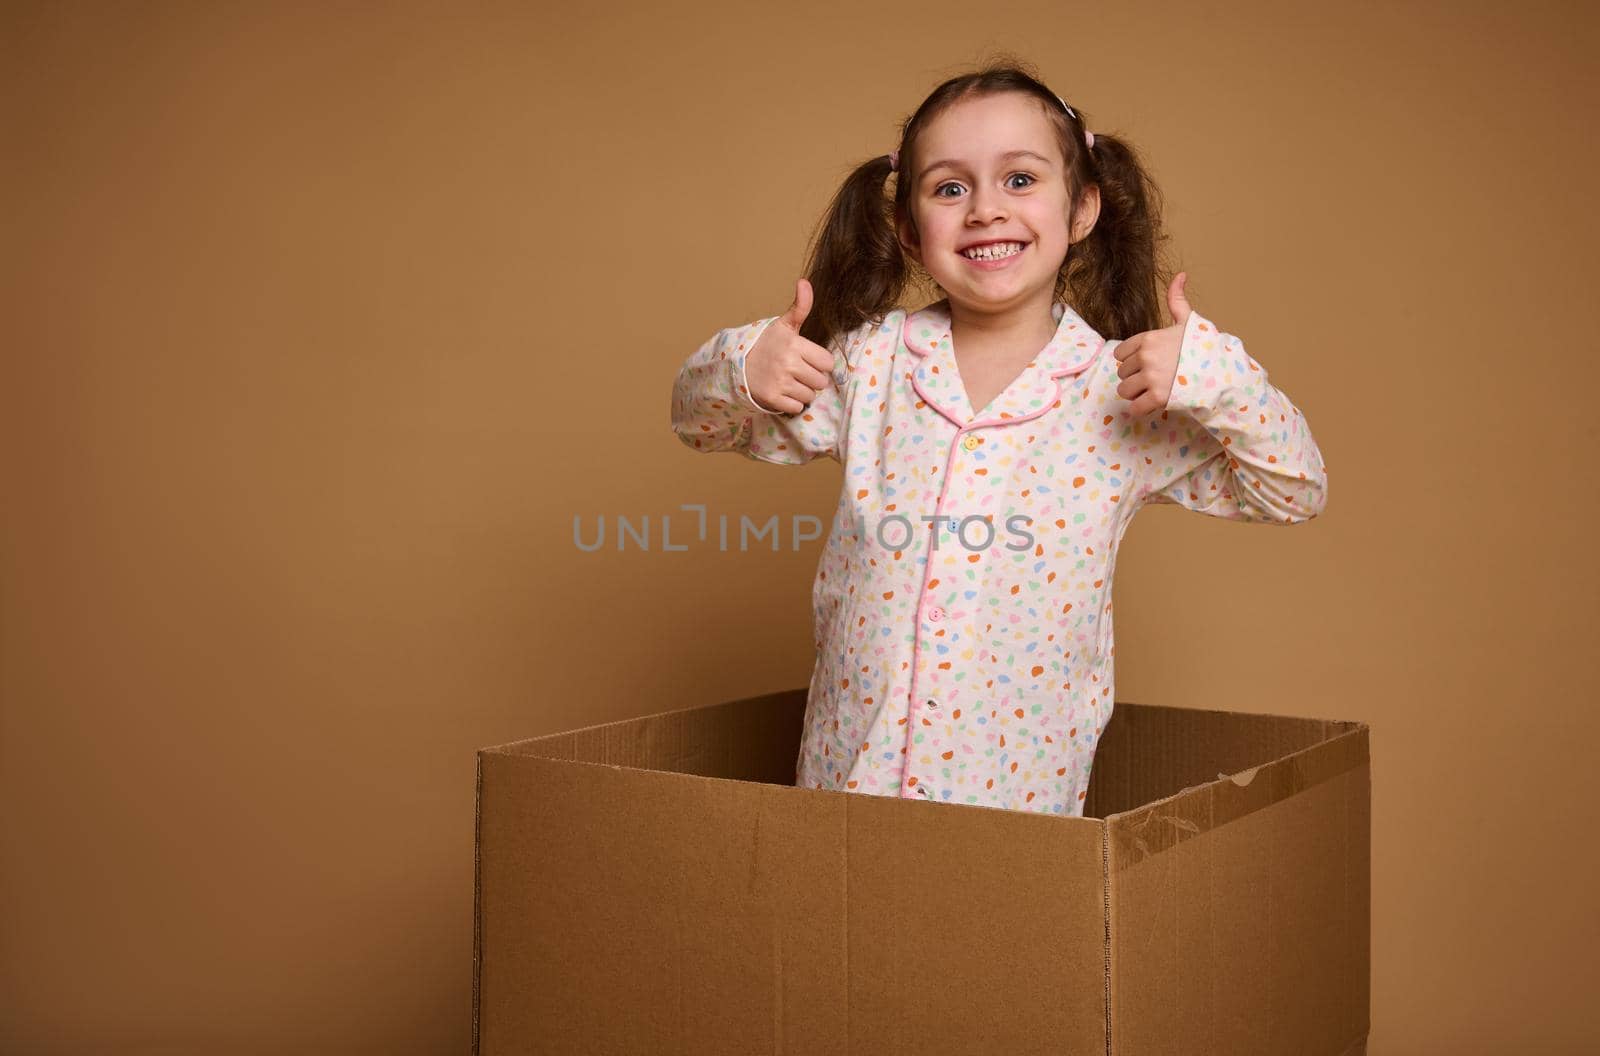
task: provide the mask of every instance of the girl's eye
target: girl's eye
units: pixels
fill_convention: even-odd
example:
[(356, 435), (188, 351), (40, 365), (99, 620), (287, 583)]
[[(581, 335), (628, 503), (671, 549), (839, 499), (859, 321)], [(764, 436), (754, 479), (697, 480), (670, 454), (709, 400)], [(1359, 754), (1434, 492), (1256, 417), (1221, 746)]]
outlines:
[[(957, 182), (952, 181), (940, 185), (934, 189), (933, 193), (935, 197), (950, 197), (940, 193), (945, 187), (960, 186)], [(1011, 179), (1020, 176), (1029, 181), (1024, 187), (1030, 185), (1037, 180), (1030, 174), (1020, 171), (1011, 174), (1007, 179)]]

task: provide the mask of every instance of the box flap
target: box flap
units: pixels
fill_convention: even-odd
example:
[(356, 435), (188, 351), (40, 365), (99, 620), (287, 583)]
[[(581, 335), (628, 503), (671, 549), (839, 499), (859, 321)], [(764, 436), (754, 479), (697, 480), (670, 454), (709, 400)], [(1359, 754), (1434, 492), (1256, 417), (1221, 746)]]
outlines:
[(666, 711), (512, 742), (481, 750), (495, 754), (532, 756), (618, 765), (660, 771), (793, 786), (807, 690), (802, 688), (711, 705)]
[(1343, 721), (1118, 702), (1097, 746), (1090, 786), (1085, 801), (1085, 815), (1101, 818), (1158, 801), (1188, 787), (1214, 780), (1219, 773), (1239, 772), (1289, 755), (1301, 749), (1327, 741), (1362, 725)]
[(1348, 731), (1278, 759), (1229, 774), (1108, 818), (1112, 1012), (1111, 1053), (1180, 1051), (1198, 1056), (1345, 1052), (1365, 1039), (1368, 1030), (1370, 903), (1370, 771), (1366, 725), (1338, 724)]

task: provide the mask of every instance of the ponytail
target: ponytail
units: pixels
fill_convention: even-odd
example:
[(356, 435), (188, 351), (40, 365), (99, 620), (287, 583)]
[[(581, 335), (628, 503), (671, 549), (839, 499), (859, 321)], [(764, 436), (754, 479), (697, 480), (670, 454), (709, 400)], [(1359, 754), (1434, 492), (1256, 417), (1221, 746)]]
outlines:
[(867, 322), (880, 320), (898, 303), (907, 281), (908, 263), (896, 238), (891, 202), (885, 193), (885, 182), (892, 169), (887, 155), (867, 160), (850, 173), (835, 196), (812, 243), (805, 271), (814, 291), (813, 309), (802, 325), (799, 335), (826, 348), (833, 339)]
[(1138, 332), (1162, 328), (1167, 287), (1173, 274), (1162, 261), (1162, 248), (1169, 238), (1162, 229), (1162, 201), (1160, 192), (1132, 145), (1119, 137), (1097, 131), (1093, 147), (1083, 152), (1083, 168), (1088, 181), (1099, 187), (1100, 209), (1095, 225), (1087, 237), (1070, 247), (1057, 284), (1057, 297), (1068, 294), (1076, 312), (1105, 338), (1127, 338)]

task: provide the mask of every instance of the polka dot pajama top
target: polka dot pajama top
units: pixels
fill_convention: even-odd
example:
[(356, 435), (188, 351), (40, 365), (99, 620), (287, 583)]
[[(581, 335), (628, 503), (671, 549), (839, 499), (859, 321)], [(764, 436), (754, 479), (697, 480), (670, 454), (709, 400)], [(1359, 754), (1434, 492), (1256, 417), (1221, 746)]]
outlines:
[(1166, 502), (1221, 518), (1286, 525), (1314, 518), (1326, 504), (1326, 469), (1306, 419), (1235, 338), (1195, 311), (1186, 320), (1172, 393), (1166, 407), (1135, 418), (1120, 395), (1114, 347), (1063, 302), (1053, 305), (1056, 334), (1012, 382), (983, 409), (971, 408), (956, 367), (948, 299), (912, 312), (896, 310), (835, 340), (832, 382), (799, 414), (775, 413), (755, 404), (744, 383), (745, 357), (774, 317), (719, 331), (689, 357), (676, 378), (672, 398), (673, 429), (687, 446), (781, 464), (802, 464), (826, 455), (844, 466), (843, 488), (813, 586), (816, 649), (796, 776), (798, 786), (1081, 817), (1095, 747), (1113, 709), (1112, 578), (1118, 544), (1138, 508)]

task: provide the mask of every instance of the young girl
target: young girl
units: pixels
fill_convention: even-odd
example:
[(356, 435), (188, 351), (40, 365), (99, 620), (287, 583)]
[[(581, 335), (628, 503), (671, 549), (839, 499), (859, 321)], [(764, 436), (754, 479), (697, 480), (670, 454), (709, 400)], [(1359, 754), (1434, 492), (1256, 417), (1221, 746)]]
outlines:
[[(1301, 524), (1324, 510), (1327, 472), (1305, 418), (1237, 339), (1190, 308), (1181, 274), (1167, 287), (1155, 254), (1160, 222), (1156, 191), (1130, 145), (1086, 129), (1079, 114), (1024, 70), (1002, 65), (942, 83), (907, 121), (897, 150), (858, 166), (834, 200), (793, 302), (782, 315), (719, 331), (687, 359), (672, 390), (673, 429), (689, 447), (796, 465), (826, 454), (844, 465), (844, 485), (813, 588), (816, 650), (796, 777), (798, 786), (1081, 817), (1094, 751), (1113, 710), (1112, 578), (1118, 543), (1141, 506), (1167, 502), (1229, 520)], [(897, 308), (910, 260), (921, 267), (946, 296), (913, 312)], [(1162, 292), (1176, 323), (1161, 328)]]

